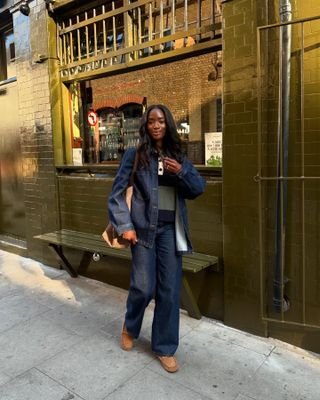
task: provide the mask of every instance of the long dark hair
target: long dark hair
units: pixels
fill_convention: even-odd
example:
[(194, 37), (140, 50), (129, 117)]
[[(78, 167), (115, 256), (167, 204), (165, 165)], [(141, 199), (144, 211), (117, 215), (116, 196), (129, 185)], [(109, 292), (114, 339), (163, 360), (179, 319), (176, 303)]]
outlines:
[(152, 110), (157, 109), (161, 110), (164, 114), (166, 125), (166, 133), (163, 139), (163, 148), (162, 150), (163, 154), (180, 162), (181, 162), (183, 155), (181, 145), (181, 140), (177, 131), (176, 125), (173, 117), (171, 111), (165, 106), (160, 104), (156, 104), (148, 107), (141, 120), (141, 123), (139, 131), (140, 135), (140, 144), (138, 148), (139, 160), (139, 164), (145, 167), (149, 166), (151, 154), (155, 152), (155, 149), (151, 138), (148, 133), (148, 120), (149, 114)]

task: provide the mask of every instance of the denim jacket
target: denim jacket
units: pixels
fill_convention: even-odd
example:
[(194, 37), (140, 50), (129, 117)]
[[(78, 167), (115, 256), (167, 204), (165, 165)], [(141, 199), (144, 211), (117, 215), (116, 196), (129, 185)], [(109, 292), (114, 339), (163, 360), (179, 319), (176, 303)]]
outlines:
[[(136, 148), (129, 148), (124, 154), (123, 158), (113, 184), (112, 191), (109, 198), (109, 220), (120, 235), (129, 230), (135, 230), (139, 243), (149, 248), (152, 247), (155, 239), (158, 217), (158, 160), (156, 156), (151, 156), (149, 168), (144, 168), (140, 166), (135, 173), (131, 211), (130, 213), (125, 200), (125, 192), (128, 185), (135, 157)], [(176, 214), (175, 219), (176, 241), (177, 253), (188, 253), (192, 252), (192, 247), (190, 239), (186, 206), (185, 199), (194, 199), (204, 192), (205, 185), (205, 181), (185, 156), (182, 162), (182, 169), (176, 176)]]

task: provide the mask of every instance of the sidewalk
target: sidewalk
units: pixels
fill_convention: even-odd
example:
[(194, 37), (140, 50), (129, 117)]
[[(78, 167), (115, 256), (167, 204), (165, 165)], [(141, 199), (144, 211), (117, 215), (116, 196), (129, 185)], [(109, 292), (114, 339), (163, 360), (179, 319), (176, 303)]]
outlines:
[(69, 277), (66, 272), (47, 267), (35, 261), (0, 251), (0, 400), (132, 400), (198, 400), (202, 399), (227, 400), (320, 400), (320, 357), (279, 341), (261, 338), (226, 327), (222, 323), (205, 318), (200, 321), (188, 317), (185, 313), (181, 312), (181, 341), (177, 355), (181, 369), (175, 374), (170, 374), (163, 370), (150, 351), (150, 330), (152, 319), (152, 305), (147, 309), (140, 339), (136, 341), (134, 351), (126, 352), (119, 348), (119, 337), (125, 309), (126, 291), (92, 280), (80, 277), (76, 279)]

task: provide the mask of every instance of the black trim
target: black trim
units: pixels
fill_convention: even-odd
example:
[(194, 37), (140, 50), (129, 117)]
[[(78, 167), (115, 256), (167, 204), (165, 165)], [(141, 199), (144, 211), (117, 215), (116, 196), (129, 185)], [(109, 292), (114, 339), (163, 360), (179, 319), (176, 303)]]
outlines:
[[(114, 176), (118, 170), (119, 164), (84, 164), (83, 166), (65, 165), (58, 165), (55, 167), (58, 175), (60, 176), (67, 175), (80, 176), (80, 174), (84, 174), (87, 176), (92, 176), (97, 175), (97, 177), (101, 177), (101, 175), (106, 175), (106, 177)], [(222, 178), (222, 167), (212, 167), (201, 165), (195, 165), (196, 168), (202, 176), (206, 177), (215, 178)]]

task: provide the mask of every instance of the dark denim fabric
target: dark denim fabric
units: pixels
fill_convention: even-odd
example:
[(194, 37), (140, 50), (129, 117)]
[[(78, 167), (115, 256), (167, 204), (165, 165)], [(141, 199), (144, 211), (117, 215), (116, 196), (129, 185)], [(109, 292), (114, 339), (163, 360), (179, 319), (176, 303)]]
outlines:
[(159, 355), (173, 355), (178, 347), (179, 339), (179, 306), (182, 266), (182, 256), (177, 254), (175, 247), (175, 233), (174, 224), (163, 223), (159, 223), (156, 229), (155, 241), (152, 247), (145, 247), (139, 243), (132, 247), (132, 257), (133, 261), (132, 265), (131, 280), (127, 304), (127, 311), (125, 319), (125, 324), (128, 331), (135, 339), (139, 336), (145, 310), (153, 296), (155, 296), (155, 306), (152, 330), (152, 351)]
[[(139, 243), (151, 249), (154, 244), (158, 219), (158, 160), (156, 156), (152, 157), (149, 169), (138, 168), (135, 175), (133, 197), (131, 215), (129, 212), (124, 195), (128, 184), (134, 161), (136, 151), (133, 147), (125, 152), (114, 182), (111, 194), (109, 198), (109, 219), (119, 234), (129, 230), (136, 230)], [(203, 193), (205, 186), (205, 181), (187, 158), (184, 158), (182, 165), (182, 170), (175, 176), (177, 196), (177, 208), (182, 222), (187, 244), (187, 248), (185, 252), (191, 252), (192, 248), (189, 235), (187, 212), (185, 199), (193, 199)]]

